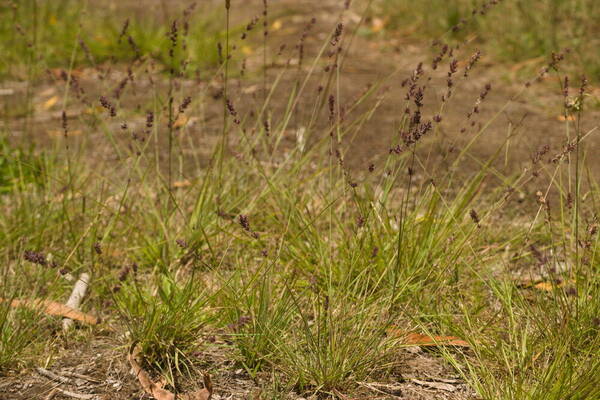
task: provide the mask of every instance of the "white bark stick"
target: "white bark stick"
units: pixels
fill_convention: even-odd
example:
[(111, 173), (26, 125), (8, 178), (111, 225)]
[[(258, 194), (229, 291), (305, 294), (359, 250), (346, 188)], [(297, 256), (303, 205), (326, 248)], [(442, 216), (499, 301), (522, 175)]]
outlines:
[[(79, 277), (74, 286), (71, 294), (66, 304), (68, 306), (76, 310), (79, 310), (79, 307), (86, 293), (88, 286), (90, 277), (88, 273), (82, 273)], [(68, 318), (63, 318), (63, 330), (65, 331), (69, 329), (73, 326), (74, 322), (73, 320)]]

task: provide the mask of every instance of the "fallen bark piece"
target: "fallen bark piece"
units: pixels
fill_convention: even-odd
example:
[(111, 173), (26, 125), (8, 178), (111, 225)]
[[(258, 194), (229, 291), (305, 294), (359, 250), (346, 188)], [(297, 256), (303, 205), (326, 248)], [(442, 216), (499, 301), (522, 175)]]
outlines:
[[(11, 307), (26, 307), (41, 311), (49, 315), (52, 315), (65, 317), (85, 323), (95, 325), (99, 323), (99, 319), (96, 317), (76, 310), (70, 307), (60, 303), (48, 300), (36, 299), (13, 299), (11, 302)], [(0, 302), (8, 301), (8, 300), (0, 298)]]
[(72, 380), (66, 377), (57, 374), (51, 371), (44, 368), (39, 367), (35, 369), (39, 374), (49, 379), (60, 383), (67, 384), (71, 384)]
[(389, 335), (403, 338), (402, 344), (406, 345), (427, 347), (434, 346), (449, 345), (461, 347), (470, 347), (470, 344), (464, 340), (454, 336), (432, 336), (416, 333), (407, 333), (397, 329), (392, 328), (387, 331)]
[(162, 388), (162, 385), (153, 381), (152, 380), (149, 375), (140, 365), (138, 358), (140, 352), (138, 346), (134, 343), (130, 349), (130, 352), (128, 358), (134, 374), (137, 378), (145, 392), (153, 397), (157, 400), (173, 400), (177, 399), (186, 400), (210, 400), (213, 392), (212, 383), (208, 374), (204, 374), (204, 382), (205, 388), (197, 391), (176, 395), (171, 392)]
[[(89, 284), (90, 277), (88, 273), (82, 273), (79, 277), (74, 286), (71, 294), (66, 304), (66, 306), (70, 307), (75, 310), (78, 310), (85, 295)], [(67, 330), (71, 328), (74, 323), (72, 319), (68, 317), (63, 320), (63, 330)]]
[(427, 381), (423, 381), (416, 379), (411, 379), (412, 382), (422, 386), (424, 386), (435, 389), (447, 391), (452, 392), (458, 389), (457, 388), (457, 387), (453, 385), (447, 383), (437, 382)]

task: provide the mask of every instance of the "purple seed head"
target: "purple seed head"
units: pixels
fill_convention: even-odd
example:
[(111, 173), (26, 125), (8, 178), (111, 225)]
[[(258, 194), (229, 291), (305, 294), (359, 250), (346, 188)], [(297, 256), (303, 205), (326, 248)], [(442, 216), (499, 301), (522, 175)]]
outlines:
[(47, 264), (46, 256), (43, 252), (30, 250), (26, 250), (24, 253), (24, 257), (27, 261), (43, 266), (47, 266), (48, 262)]

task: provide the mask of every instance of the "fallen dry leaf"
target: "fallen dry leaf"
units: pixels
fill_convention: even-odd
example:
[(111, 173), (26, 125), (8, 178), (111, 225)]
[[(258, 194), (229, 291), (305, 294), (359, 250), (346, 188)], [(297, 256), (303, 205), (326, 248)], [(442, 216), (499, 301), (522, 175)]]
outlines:
[(560, 121), (575, 121), (575, 117), (572, 115), (570, 115), (566, 116), (561, 114), (556, 118)]
[(432, 336), (416, 333), (407, 333), (395, 328), (391, 328), (387, 330), (388, 336), (403, 337), (402, 344), (407, 345), (428, 347), (429, 346), (434, 346), (449, 345), (463, 347), (470, 347), (469, 343), (457, 337), (451, 336)]
[(534, 285), (533, 286), (533, 287), (539, 290), (546, 291), (552, 291), (553, 289), (553, 284), (549, 282), (540, 282)]
[(253, 49), (249, 46), (246, 45), (241, 47), (242, 53), (247, 56), (248, 56), (254, 53)]
[(554, 282), (545, 280), (530, 280), (526, 279), (519, 282), (518, 286), (523, 289), (528, 289), (532, 288), (543, 291), (550, 292), (557, 288), (562, 288), (568, 286), (575, 286), (575, 282), (572, 280), (558, 280)]
[(277, 31), (281, 29), (282, 25), (282, 21), (279, 19), (278, 19), (274, 21), (271, 27), (272, 32), (273, 31)]
[[(64, 130), (60, 129), (49, 129), (51, 130), (47, 130), (47, 132), (48, 136), (53, 137), (64, 137)], [(79, 136), (82, 134), (82, 130), (69, 130), (67, 136)]]
[(180, 114), (177, 118), (173, 124), (173, 127), (177, 129), (183, 127), (187, 125), (189, 119), (186, 115), (182, 114)]
[(383, 19), (375, 17), (372, 21), (371, 29), (373, 33), (377, 33), (382, 31), (385, 27), (386, 23), (387, 22)]
[[(99, 323), (99, 318), (76, 310), (63, 304), (49, 300), (35, 299), (13, 299), (11, 302), (11, 307), (26, 307), (38, 310), (50, 315), (60, 316), (68, 318), (89, 324), (94, 325)], [(7, 300), (0, 298), (0, 302), (8, 301)]]
[(42, 105), (42, 109), (47, 110), (48, 110), (51, 108), (59, 101), (59, 97), (55, 95), (46, 100)]
[(547, 281), (540, 282), (532, 286), (535, 288), (539, 290), (548, 291), (548, 292), (552, 291), (556, 288), (561, 288), (567, 286), (574, 286), (575, 282), (571, 280), (567, 280), (563, 281), (554, 283)]
[(172, 187), (175, 188), (182, 188), (191, 186), (191, 182), (190, 181), (186, 179), (187, 180), (177, 181), (173, 182)]
[(178, 394), (176, 398), (172, 392), (162, 388), (163, 384), (153, 382), (149, 375), (145, 370), (141, 368), (139, 359), (140, 355), (140, 350), (136, 343), (131, 346), (128, 358), (133, 371), (145, 392), (153, 397), (157, 400), (173, 400), (177, 399), (186, 400), (210, 400), (213, 392), (212, 383), (208, 374), (204, 374), (204, 382), (205, 388), (197, 391), (182, 394)]

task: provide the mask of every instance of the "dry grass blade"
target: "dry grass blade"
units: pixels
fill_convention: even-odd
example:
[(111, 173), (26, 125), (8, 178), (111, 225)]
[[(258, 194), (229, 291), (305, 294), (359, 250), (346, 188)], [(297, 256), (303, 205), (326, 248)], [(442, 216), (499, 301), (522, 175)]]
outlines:
[[(11, 302), (11, 307), (26, 307), (39, 310), (49, 315), (60, 316), (92, 325), (95, 325), (99, 323), (99, 318), (76, 310), (70, 307), (60, 303), (48, 300), (34, 299), (13, 299)], [(0, 303), (8, 300), (0, 298)]]
[(134, 343), (131, 348), (128, 358), (133, 371), (145, 392), (157, 400), (173, 400), (177, 399), (186, 400), (211, 400), (213, 390), (211, 381), (209, 375), (205, 374), (204, 379), (205, 388), (197, 391), (181, 394), (176, 396), (171, 392), (162, 388), (162, 385), (153, 381), (152, 380), (149, 375), (140, 365), (138, 360), (139, 354), (139, 347)]

